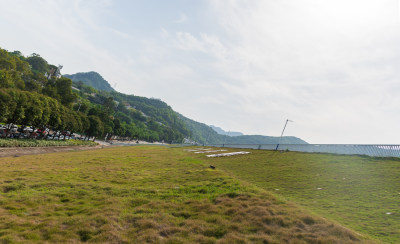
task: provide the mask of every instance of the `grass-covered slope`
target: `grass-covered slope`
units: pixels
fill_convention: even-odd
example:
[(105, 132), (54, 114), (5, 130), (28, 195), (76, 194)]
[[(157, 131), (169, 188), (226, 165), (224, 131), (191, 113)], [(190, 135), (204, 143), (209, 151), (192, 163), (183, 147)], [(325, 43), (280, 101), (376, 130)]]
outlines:
[[(272, 191), (281, 196), (327, 218), (332, 219), (356, 231), (388, 243), (400, 243), (400, 163), (399, 159), (388, 159), (359, 156), (350, 156), (327, 154), (263, 151), (252, 150), (251, 154), (240, 157), (218, 158), (208, 159), (208, 163), (213, 164), (218, 168), (230, 172), (241, 179), (258, 186), (268, 191)], [(205, 156), (198, 156), (200, 161)]]
[(262, 189), (241, 181), (219, 169), (215, 170), (209, 169), (205, 160), (181, 148), (149, 147), (120, 147), (99, 150), (29, 156), (14, 158), (0, 158), (0, 243), (22, 242), (75, 243), (81, 241), (119, 243), (186, 243), (190, 242), (207, 243), (244, 243), (248, 242), (261, 243), (348, 243), (364, 239), (355, 233), (300, 209), (294, 205), (278, 199)]
[(80, 81), (87, 85), (92, 87), (98, 90), (109, 91), (114, 91), (114, 90), (108, 82), (99, 74), (96, 72), (93, 71), (89, 72), (82, 72), (70, 75), (62, 75), (76, 82), (80, 82)]

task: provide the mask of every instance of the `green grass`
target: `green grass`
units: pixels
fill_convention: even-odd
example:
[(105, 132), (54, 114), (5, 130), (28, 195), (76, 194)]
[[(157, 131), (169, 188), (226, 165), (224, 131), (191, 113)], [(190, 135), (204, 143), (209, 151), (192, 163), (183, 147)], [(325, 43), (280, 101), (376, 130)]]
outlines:
[(70, 140), (48, 140), (26, 139), (16, 139), (4, 138), (0, 138), (0, 147), (41, 147), (62, 146), (78, 146), (87, 145), (92, 146), (97, 145), (97, 143), (92, 141)]
[[(368, 157), (290, 152), (259, 151), (251, 150), (252, 154), (234, 157), (207, 159), (208, 163), (215, 165), (219, 168), (227, 171), (239, 178), (298, 204), (317, 214), (336, 221), (356, 231), (388, 243), (400, 243), (400, 160)], [(200, 160), (206, 156), (198, 156)]]
[(213, 170), (209, 168), (207, 160), (181, 148), (174, 148), (142, 146), (138, 147), (118, 147), (87, 151), (24, 156), (16, 158), (0, 158), (0, 243), (39, 242), (57, 243), (66, 242), (154, 243), (323, 243), (344, 243), (366, 241), (364, 237), (302, 209), (293, 204), (276, 197), (261, 188), (237, 179), (220, 169)]

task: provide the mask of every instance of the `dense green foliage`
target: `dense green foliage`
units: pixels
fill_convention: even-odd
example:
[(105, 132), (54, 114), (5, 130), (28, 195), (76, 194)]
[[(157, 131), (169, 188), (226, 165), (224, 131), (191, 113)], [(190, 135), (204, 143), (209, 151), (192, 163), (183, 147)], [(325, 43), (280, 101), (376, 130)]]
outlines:
[(98, 90), (81, 82), (76, 82), (72, 89), (72, 80), (59, 74), (62, 66), (57, 67), (50, 64), (36, 53), (26, 58), (19, 51), (11, 52), (0, 49), (0, 122), (41, 127), (46, 127), (61, 131), (67, 130), (97, 137), (120, 137), (132, 139), (140, 139), (150, 141), (182, 142), (183, 138), (189, 136), (190, 132), (186, 129), (184, 124), (177, 117), (174, 111), (162, 101), (127, 95), (115, 92), (101, 76), (95, 72), (73, 75), (74, 79), (82, 79), (86, 83), (94, 84), (104, 90), (99, 84), (110, 88), (110, 92)]
[(107, 91), (114, 91), (114, 90), (111, 86), (101, 75), (96, 72), (91, 71), (93, 72), (83, 72), (70, 75), (64, 75), (64, 77), (66, 77), (76, 82), (81, 82), (98, 90)]
[(35, 127), (39, 127), (44, 125), (61, 130), (68, 130), (76, 132), (82, 132), (86, 130), (86, 117), (83, 113), (74, 111), (69, 107), (64, 105), (58, 100), (42, 94), (11, 88), (0, 88), (0, 121), (8, 123), (12, 123), (24, 125), (30, 125)]
[(98, 144), (96, 143), (91, 141), (71, 140), (53, 140), (55, 141), (49, 140), (44, 140), (22, 139), (0, 139), (0, 147), (43, 147), (64, 146), (93, 146)]
[[(88, 111), (88, 115), (95, 116), (103, 120), (103, 130), (100, 125), (98, 129), (91, 129), (106, 133), (118, 135), (125, 137), (138, 138), (151, 141), (182, 142), (183, 138), (189, 136), (190, 132), (172, 109), (172, 108), (165, 103), (159, 100), (136, 96), (123, 94), (118, 92), (99, 91), (80, 82), (74, 82), (74, 86), (77, 90), (76, 92), (81, 100), (74, 106), (81, 111)], [(104, 118), (111, 115), (113, 120), (104, 121)], [(95, 121), (93, 117), (91, 121)]]

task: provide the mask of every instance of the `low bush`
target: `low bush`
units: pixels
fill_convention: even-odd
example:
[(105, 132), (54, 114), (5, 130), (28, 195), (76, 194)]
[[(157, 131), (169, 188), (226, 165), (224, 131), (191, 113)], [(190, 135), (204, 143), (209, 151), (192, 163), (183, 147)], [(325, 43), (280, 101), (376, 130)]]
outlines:
[(92, 141), (70, 140), (58, 140), (52, 141), (46, 140), (24, 139), (0, 139), (0, 147), (41, 147), (62, 146), (85, 146), (83, 145), (92, 146), (97, 145), (97, 143)]

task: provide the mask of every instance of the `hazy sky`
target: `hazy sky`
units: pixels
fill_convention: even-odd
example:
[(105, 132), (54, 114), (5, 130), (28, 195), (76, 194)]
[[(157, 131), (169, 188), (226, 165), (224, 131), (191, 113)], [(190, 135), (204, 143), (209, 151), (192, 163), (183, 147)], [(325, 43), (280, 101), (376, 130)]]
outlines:
[(97, 71), (118, 91), (141, 96), (160, 98), (181, 114), (203, 123), (216, 125), (226, 130), (238, 131), (248, 134), (279, 136), (287, 117), (295, 122), (288, 124), (285, 134), (299, 137), (310, 143), (400, 143), (400, 25), (399, 0), (184, 0), (0, 0), (0, 47), (10, 51), (19, 50), (26, 56), (36, 52), (53, 64), (65, 65), (61, 73), (70, 74), (78, 72)]

